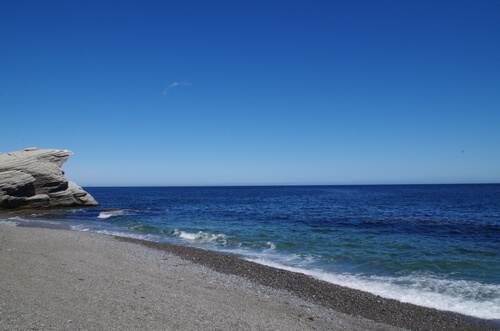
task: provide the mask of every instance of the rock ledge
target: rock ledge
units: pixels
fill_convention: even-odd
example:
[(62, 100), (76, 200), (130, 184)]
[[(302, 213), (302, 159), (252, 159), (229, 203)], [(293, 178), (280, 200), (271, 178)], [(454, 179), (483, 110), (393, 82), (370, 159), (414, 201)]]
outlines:
[(0, 209), (53, 207), (64, 206), (94, 206), (99, 204), (93, 197), (76, 184), (64, 178), (64, 171), (60, 168), (73, 153), (67, 150), (41, 149), (34, 147), (20, 151), (8, 153), (0, 153)]

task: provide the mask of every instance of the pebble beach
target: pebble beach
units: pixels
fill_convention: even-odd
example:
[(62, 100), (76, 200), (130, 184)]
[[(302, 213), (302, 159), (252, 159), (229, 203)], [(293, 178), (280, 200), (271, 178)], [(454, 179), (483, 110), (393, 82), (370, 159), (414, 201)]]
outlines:
[(0, 330), (78, 330), (89, 329), (110, 330), (114, 329), (185, 330), (449, 330), (486, 330), (499, 328), (487, 321), (399, 302), (363, 292), (324, 282), (302, 274), (273, 268), (222, 254), (197, 248), (123, 238), (93, 233), (31, 227), (17, 227), (10, 225), (0, 225)]

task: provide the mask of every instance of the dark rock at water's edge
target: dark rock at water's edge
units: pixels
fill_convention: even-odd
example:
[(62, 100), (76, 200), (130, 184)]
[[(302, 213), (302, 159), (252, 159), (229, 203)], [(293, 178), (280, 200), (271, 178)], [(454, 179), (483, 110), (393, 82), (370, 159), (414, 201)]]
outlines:
[(7, 153), (0, 153), (0, 209), (29, 208), (57, 207), (66, 206), (94, 206), (99, 204), (93, 197), (76, 184), (64, 178), (64, 172), (61, 167), (73, 153), (67, 150), (28, 148), (22, 151)]

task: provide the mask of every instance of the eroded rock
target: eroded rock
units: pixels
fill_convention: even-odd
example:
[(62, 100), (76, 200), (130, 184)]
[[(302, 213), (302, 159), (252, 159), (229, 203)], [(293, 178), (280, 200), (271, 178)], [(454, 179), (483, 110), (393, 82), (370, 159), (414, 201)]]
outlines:
[(89, 206), (98, 205), (94, 198), (73, 182), (64, 179), (64, 171), (60, 168), (73, 153), (67, 150), (29, 148), (22, 151), (7, 153), (0, 153), (0, 209), (52, 207), (65, 206)]

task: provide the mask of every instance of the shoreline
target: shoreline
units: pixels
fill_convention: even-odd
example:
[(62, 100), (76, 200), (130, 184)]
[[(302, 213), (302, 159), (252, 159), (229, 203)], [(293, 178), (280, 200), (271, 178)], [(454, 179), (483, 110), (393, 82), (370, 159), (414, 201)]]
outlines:
[(363, 317), (378, 322), (411, 330), (429, 330), (437, 328), (444, 330), (473, 330), (487, 328), (500, 329), (500, 324), (487, 320), (452, 312), (444, 311), (385, 298), (366, 292), (323, 281), (301, 273), (275, 268), (221, 253), (194, 247), (163, 243), (125, 237), (113, 236), (120, 241), (136, 243), (154, 249), (167, 251), (179, 256), (184, 259), (206, 266), (216, 271), (226, 274), (236, 275), (275, 289), (288, 291), (304, 299), (334, 310), (348, 314)]
[[(244, 288), (254, 286), (261, 287), (268, 290), (251, 291), (245, 295), (259, 298), (263, 291), (272, 290), (285, 293), (296, 300), (312, 304), (317, 311), (315, 315), (307, 317), (301, 327), (313, 329), (312, 323), (320, 323), (316, 326), (324, 329), (330, 325), (335, 329), (343, 329), (337, 324), (332, 324), (334, 320), (348, 319), (347, 329), (371, 329), (388, 330), (398, 327), (411, 330), (427, 330), (431, 329), (450, 330), (477, 330), (500, 329), (496, 322), (413, 305), (383, 298), (366, 292), (355, 290), (319, 280), (306, 275), (270, 267), (223, 254), (197, 248), (94, 233), (48, 229), (15, 227), (7, 225), (0, 225), (2, 239), (0, 248), (3, 253), (8, 245), (33, 245), (33, 240), (42, 252), (49, 244), (48, 239), (58, 242), (51, 251), (51, 255), (66, 254), (69, 260), (73, 260), (81, 250), (95, 249), (88, 244), (98, 246), (105, 244), (105, 251), (95, 251), (88, 256), (91, 260), (84, 260), (90, 268), (94, 260), (99, 261), (103, 255), (116, 254), (115, 260), (126, 260), (128, 255), (137, 251), (153, 256), (154, 268), (164, 268), (170, 258), (182, 261), (175, 263), (188, 265), (183, 279), (192, 278), (192, 271), (201, 268), (209, 270), (221, 277), (236, 278), (246, 282)], [(119, 274), (115, 269), (108, 270), (104, 267), (102, 277), (114, 279), (114, 282), (132, 271), (139, 272), (138, 279), (141, 279), (142, 264), (136, 261), (129, 265), (121, 265)], [(6, 302), (0, 300), (0, 326), (4, 326)], [(250, 316), (264, 313), (267, 309), (273, 315), (272, 310), (260, 306), (261, 298), (256, 309)], [(96, 288), (90, 287), (87, 291), (114, 291), (118, 289), (106, 287), (101, 289), (96, 284)], [(240, 301), (241, 293), (232, 293), (231, 306)], [(2, 267), (0, 282), (7, 278), (5, 274), (14, 271), (5, 268), (6, 264)], [(14, 244), (11, 239), (6, 239), (6, 234), (24, 237)], [(57, 266), (52, 271), (54, 279), (60, 278), (60, 271)], [(159, 309), (157, 304), (151, 303), (145, 305), (146, 310)], [(301, 308), (299, 303), (299, 308), (288, 306), (277, 308), (293, 311)], [(75, 245), (71, 254), (66, 252), (63, 247)], [(308, 316), (304, 311), (294, 318), (295, 323), (300, 320), (299, 315)], [(161, 277), (152, 279), (152, 285), (161, 281)], [(287, 325), (282, 319), (274, 322), (278, 325)], [(222, 292), (220, 288), (211, 295), (219, 296)], [(119, 251), (123, 244), (127, 247), (126, 252)], [(169, 270), (164, 271), (159, 276), (169, 275)], [(113, 299), (113, 293), (102, 294)], [(23, 263), (13, 269), (24, 268)], [(237, 320), (248, 318), (239, 315)], [(97, 277), (91, 273), (85, 277)], [(142, 286), (149, 286), (147, 280)], [(55, 258), (49, 254), (46, 254), (48, 258)], [(195, 277), (192, 286), (197, 284)], [(5, 290), (5, 283), (0, 290)], [(71, 287), (64, 290), (71, 292)], [(228, 289), (222, 289), (223, 294)], [(7, 297), (4, 292), (1, 297)], [(127, 302), (127, 297), (121, 301)]]

